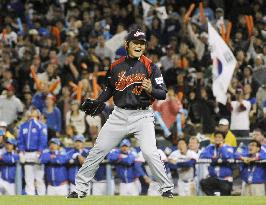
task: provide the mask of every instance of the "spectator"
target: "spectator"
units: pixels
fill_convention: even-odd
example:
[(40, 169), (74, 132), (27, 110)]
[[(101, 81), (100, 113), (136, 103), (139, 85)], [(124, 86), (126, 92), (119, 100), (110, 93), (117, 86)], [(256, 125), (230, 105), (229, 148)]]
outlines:
[(99, 36), (98, 39), (98, 43), (95, 49), (95, 54), (102, 60), (107, 57), (113, 61), (114, 59), (114, 58), (113, 54), (111, 50), (109, 50), (109, 48), (105, 46), (105, 43), (104, 36)]
[(265, 134), (260, 128), (256, 128), (256, 130), (255, 128), (252, 134), (252, 138), (257, 141), (261, 144), (261, 150), (265, 152), (266, 154), (266, 143)]
[(212, 133), (214, 130), (214, 111), (214, 107), (215, 105), (213, 100), (211, 99), (210, 98), (206, 89), (205, 88), (201, 88), (200, 93), (200, 98), (199, 102), (200, 112), (202, 127), (202, 133), (205, 134)]
[(191, 196), (196, 195), (196, 191), (195, 172), (195, 164), (198, 157), (196, 153), (188, 149), (186, 142), (183, 138), (178, 141), (178, 150), (172, 152), (168, 158), (170, 163), (173, 165), (172, 168), (177, 169), (178, 175), (179, 176), (178, 183), (177, 187), (179, 196)]
[(265, 170), (264, 165), (255, 162), (258, 160), (261, 160), (266, 159), (266, 153), (262, 151), (261, 150), (261, 145), (258, 141), (254, 140), (251, 140), (248, 145), (248, 149), (243, 149), (239, 148), (236, 153), (236, 159), (240, 159), (244, 164), (240, 165), (241, 177), (243, 181), (243, 186), (242, 195), (247, 196), (265, 196), (265, 184), (266, 174)]
[(263, 113), (263, 117), (257, 119), (257, 127), (261, 129), (265, 134), (266, 132), (266, 99), (264, 102)]
[(70, 81), (77, 83), (80, 77), (79, 70), (74, 62), (75, 58), (75, 54), (73, 53), (68, 53), (65, 58), (61, 74), (61, 78), (64, 86)]
[(39, 111), (35, 108), (30, 109), (30, 115), (28, 120), (20, 125), (18, 135), (18, 149), (20, 153), (20, 159), (22, 163), (25, 163), (24, 167), (26, 187), (25, 185), (25, 191), (27, 195), (35, 195), (35, 185), (36, 187), (38, 195), (45, 195), (44, 172), (43, 168), (38, 162), (38, 158), (43, 151), (47, 145), (47, 126), (39, 121), (37, 120), (40, 115)]
[[(234, 154), (233, 148), (229, 146), (224, 144), (225, 136), (223, 132), (217, 131), (214, 134), (214, 144), (209, 145), (209, 146), (204, 149), (200, 156), (200, 158), (205, 159), (211, 159), (211, 163), (208, 169), (209, 171), (209, 177), (200, 181), (200, 184), (202, 189), (207, 195), (211, 195), (211, 196), (220, 194), (222, 196), (231, 195), (233, 180), (232, 173), (232, 169), (230, 165), (226, 163), (226, 160), (231, 159), (233, 159), (233, 152)], [(219, 163), (219, 159), (220, 160), (224, 162), (225, 160), (225, 163)]]
[(86, 117), (86, 121), (89, 127), (88, 131), (89, 133), (88, 132), (89, 137), (92, 142), (93, 145), (95, 141), (102, 126), (101, 117), (99, 116), (92, 117), (88, 115)]
[(0, 194), (3, 195), (15, 195), (16, 193), (15, 180), (16, 164), (19, 160), (19, 156), (15, 151), (15, 147), (17, 146), (17, 142), (16, 139), (12, 138), (7, 138), (5, 142), (5, 152), (1, 153), (0, 154), (1, 171), (0, 186)]
[[(212, 23), (221, 34), (221, 27), (224, 26), (224, 28), (227, 28), (228, 22), (228, 20), (224, 19), (224, 12), (223, 8), (220, 8), (220, 7), (216, 9), (215, 12), (215, 19), (216, 20), (212, 21)], [(229, 31), (224, 31), (227, 32)]]
[(169, 89), (167, 94), (168, 98), (164, 101), (160, 103), (160, 102), (154, 105), (155, 115), (155, 119), (159, 121), (157, 122), (161, 122), (160, 125), (162, 128), (164, 132), (164, 135), (168, 138), (171, 133), (172, 132), (168, 130), (173, 128), (172, 127), (176, 121), (177, 114), (181, 107), (182, 106), (180, 102), (177, 98), (173, 89)]
[(3, 130), (4, 136), (5, 137), (12, 137), (12, 135), (10, 131), (8, 130), (8, 126), (6, 122), (2, 121), (0, 121), (0, 129)]
[(74, 143), (73, 138), (76, 134), (77, 136), (77, 133), (74, 126), (70, 124), (67, 127), (66, 125), (65, 134), (66, 135), (62, 136), (61, 142), (67, 147), (72, 146)]
[(66, 154), (62, 152), (60, 152), (60, 144), (61, 144), (60, 140), (56, 138), (52, 138), (49, 142), (49, 150), (48, 150), (41, 154), (40, 159), (39, 158), (40, 163), (45, 164), (45, 177), (47, 185), (47, 195), (57, 195), (66, 196), (68, 193), (68, 179), (66, 165), (68, 159)]
[[(229, 122), (228, 120), (223, 118), (224, 119), (220, 119), (217, 130), (218, 130), (224, 133), (225, 137), (225, 142), (224, 142), (225, 144), (230, 146), (235, 147), (237, 146), (237, 141), (235, 136), (229, 129)], [(214, 135), (213, 133), (210, 137), (211, 142), (214, 143)]]
[(172, 56), (173, 56), (175, 52), (174, 48), (170, 45), (167, 45), (166, 48), (166, 55), (162, 56), (160, 60), (162, 67), (162, 68), (164, 72), (168, 70), (169, 68), (174, 67), (173, 61), (172, 60)]
[(23, 105), (20, 99), (18, 98), (14, 95), (15, 89), (13, 86), (14, 85), (9, 84), (6, 88), (5, 86), (5, 92), (0, 95), (0, 121), (3, 121), (7, 123), (7, 125), (11, 125), (15, 120), (17, 120), (19, 113), (20, 115), (23, 111)]
[(134, 167), (135, 156), (130, 149), (131, 144), (129, 140), (128, 139), (124, 139), (120, 144), (120, 148), (114, 150), (109, 154), (108, 159), (110, 162), (115, 164), (116, 166), (116, 172), (121, 181), (120, 184), (119, 191), (120, 195), (138, 195), (139, 193), (136, 184), (134, 183), (135, 177), (134, 171), (133, 167)]
[(236, 100), (229, 102), (231, 111), (231, 123), (230, 128), (237, 138), (238, 137), (248, 137), (249, 135), (250, 126), (249, 115), (251, 107), (251, 103), (248, 101), (244, 99), (244, 95), (242, 91), (243, 90), (237, 90), (236, 96)]
[(66, 130), (66, 125), (65, 121), (67, 113), (70, 109), (71, 105), (71, 92), (70, 87), (66, 86), (65, 85), (62, 89), (62, 96), (61, 94), (58, 100), (57, 105), (60, 110), (62, 114), (62, 130), (64, 134)]
[(85, 148), (84, 149), (84, 145), (85, 139), (83, 135), (75, 135), (73, 139), (74, 141), (74, 148), (70, 150), (67, 154), (69, 159), (68, 164), (69, 164), (68, 169), (68, 178), (70, 185), (70, 192), (74, 190), (75, 184), (75, 177), (79, 169), (83, 163), (89, 152), (89, 150)]
[(79, 102), (77, 100), (73, 100), (71, 103), (71, 109), (67, 112), (66, 117), (66, 126), (70, 124), (74, 126), (77, 133), (80, 134), (84, 134), (85, 132), (86, 127), (85, 124), (85, 113), (79, 110)]
[(61, 116), (61, 112), (57, 106), (55, 105), (56, 97), (51, 94), (47, 94), (45, 102), (46, 106), (43, 111), (43, 115), (45, 116), (47, 120), (48, 134), (49, 139), (55, 136), (58, 136), (61, 130), (62, 124)]
[(60, 78), (57, 73), (58, 73), (59, 65), (54, 63), (48, 63), (47, 66), (46, 71), (42, 73), (38, 74), (38, 77), (43, 84), (47, 84), (48, 88), (50, 88), (56, 81), (60, 81), (59, 82), (55, 88), (56, 89), (51, 90), (52, 93), (56, 95), (59, 94), (59, 93), (61, 89), (61, 83)]
[(266, 99), (266, 85), (261, 85), (258, 90), (256, 94), (256, 100), (258, 112), (258, 117), (262, 117), (263, 115), (263, 110), (264, 104), (263, 104)]

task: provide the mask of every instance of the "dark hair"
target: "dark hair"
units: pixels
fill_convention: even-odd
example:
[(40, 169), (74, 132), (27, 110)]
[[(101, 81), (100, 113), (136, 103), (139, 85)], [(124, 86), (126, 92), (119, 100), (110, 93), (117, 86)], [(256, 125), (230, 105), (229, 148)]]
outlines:
[(252, 143), (256, 143), (257, 146), (260, 150), (261, 148), (261, 143), (258, 141), (254, 139), (252, 139), (249, 143), (249, 144)]
[(218, 135), (218, 134), (222, 135), (225, 140), (225, 133), (221, 131), (217, 130), (214, 132), (214, 136)]
[(253, 131), (260, 132), (264, 137), (265, 135), (265, 134), (263, 130), (260, 128), (258, 127), (253, 130)]
[(184, 141), (187, 146), (187, 143), (185, 139), (186, 138), (181, 138), (179, 139), (178, 139), (177, 143), (178, 145), (180, 141)]

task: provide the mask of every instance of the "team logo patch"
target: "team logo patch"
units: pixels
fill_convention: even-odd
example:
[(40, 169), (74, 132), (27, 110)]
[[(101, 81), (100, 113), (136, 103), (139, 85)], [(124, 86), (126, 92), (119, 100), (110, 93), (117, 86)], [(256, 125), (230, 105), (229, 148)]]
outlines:
[(163, 82), (163, 77), (161, 76), (162, 77), (155, 78), (155, 80), (158, 85), (163, 84), (164, 80)]
[(35, 129), (34, 127), (32, 130), (32, 133), (36, 133), (37, 131), (36, 127)]
[(235, 152), (234, 151), (233, 148), (227, 148), (227, 151), (231, 153)]
[(47, 129), (45, 128), (43, 128), (42, 131), (44, 135), (47, 135)]
[(28, 129), (27, 128), (23, 128), (22, 132), (24, 133), (22, 134), (27, 134), (28, 133)]

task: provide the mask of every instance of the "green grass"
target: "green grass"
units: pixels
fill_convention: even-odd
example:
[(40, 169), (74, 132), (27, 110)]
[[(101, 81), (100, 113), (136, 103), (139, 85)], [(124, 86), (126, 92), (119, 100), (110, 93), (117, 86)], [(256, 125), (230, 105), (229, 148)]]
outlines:
[(200, 197), (176, 197), (173, 199), (164, 199), (160, 197), (152, 197), (142, 196), (138, 197), (114, 196), (88, 196), (87, 198), (79, 199), (67, 199), (63, 197), (53, 196), (0, 196), (0, 205), (266, 205), (266, 197), (241, 197), (237, 196), (229, 197), (208, 197), (204, 196)]

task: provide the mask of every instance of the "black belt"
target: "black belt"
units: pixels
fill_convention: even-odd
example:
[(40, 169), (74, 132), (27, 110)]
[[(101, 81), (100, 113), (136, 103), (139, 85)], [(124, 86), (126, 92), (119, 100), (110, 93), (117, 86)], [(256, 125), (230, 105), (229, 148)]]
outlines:
[(119, 107), (126, 110), (146, 110), (150, 107), (148, 106), (122, 106), (124, 107)]
[(25, 152), (35, 152), (39, 150), (36, 149), (28, 149), (30, 150), (25, 150)]

